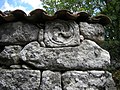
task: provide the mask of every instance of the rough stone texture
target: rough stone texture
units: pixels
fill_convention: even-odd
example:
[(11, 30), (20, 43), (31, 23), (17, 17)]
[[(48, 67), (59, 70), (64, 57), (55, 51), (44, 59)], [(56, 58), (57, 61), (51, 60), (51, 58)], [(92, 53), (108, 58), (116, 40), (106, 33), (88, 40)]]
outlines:
[(10, 23), (4, 24), (0, 26), (0, 45), (4, 45), (15, 44), (19, 44), (19, 45), (28, 43), (29, 42), (35, 40), (37, 40), (38, 34), (39, 29), (35, 26), (36, 25), (20, 22), (13, 22), (15, 23)]
[(80, 30), (81, 34), (85, 37), (84, 38), (92, 40), (100, 44), (100, 43), (104, 41), (104, 29), (102, 25), (98, 24), (89, 24), (85, 22), (81, 22), (80, 25)]
[(80, 69), (78, 70), (87, 69), (106, 69), (107, 67), (110, 63), (110, 57), (109, 52), (108, 52), (104, 50), (100, 47), (94, 42), (89, 40), (84, 40), (81, 44), (81, 45), (76, 47), (72, 47), (54, 48), (46, 48), (40, 47), (39, 43), (37, 42), (32, 42), (25, 46), (21, 52), (20, 53), (20, 58), (27, 63), (30, 64), (39, 69), (49, 69), (49, 70), (53, 69), (57, 70), (68, 69)]
[(58, 20), (54, 20), (56, 21), (47, 22), (46, 24), (44, 38), (45, 38), (44, 41), (46, 45), (46, 46), (51, 47), (56, 47), (71, 46), (75, 46), (80, 44), (80, 41), (79, 28), (78, 24), (73, 21), (68, 21)]
[(19, 54), (22, 49), (22, 47), (18, 45), (15, 45), (11, 46), (5, 46), (4, 50), (0, 53), (0, 64), (8, 66), (14, 64), (19, 64), (20, 62), (19, 58)]
[(34, 70), (0, 70), (0, 90), (38, 90), (40, 83), (40, 76), (41, 78), (40, 74), (40, 71)]
[[(72, 21), (54, 20), (56, 21), (50, 21), (45, 24), (45, 31), (44, 29), (44, 25), (38, 24), (34, 25), (29, 23), (21, 22), (14, 22), (0, 25), (0, 90), (116, 90), (115, 85), (113, 81), (111, 73), (104, 71), (88, 71), (91, 70), (101, 70), (107, 69), (107, 66), (111, 65), (110, 64), (110, 57), (109, 53), (105, 50), (103, 49), (94, 42), (96, 42), (100, 44), (104, 39), (104, 27), (98, 24), (89, 24), (85, 22), (80, 22), (79, 26), (76, 22)], [(37, 70), (31, 70), (33, 69), (38, 69), (43, 71), (41, 75), (41, 72)], [(88, 70), (86, 71), (72, 71), (74, 70)], [(23, 45), (27, 45), (22, 49)], [(90, 39), (91, 40), (86, 40), (86, 39)], [(50, 70), (54, 70), (55, 71), (50, 71)], [(48, 70), (46, 71), (43, 70)]]
[(69, 71), (63, 74), (62, 75), (63, 90), (116, 90), (115, 85), (115, 84), (110, 73), (109, 72), (101, 71)]
[(43, 71), (42, 76), (41, 89), (39, 90), (62, 90), (61, 85), (61, 74), (59, 72), (55, 72), (47, 70), (48, 71)]

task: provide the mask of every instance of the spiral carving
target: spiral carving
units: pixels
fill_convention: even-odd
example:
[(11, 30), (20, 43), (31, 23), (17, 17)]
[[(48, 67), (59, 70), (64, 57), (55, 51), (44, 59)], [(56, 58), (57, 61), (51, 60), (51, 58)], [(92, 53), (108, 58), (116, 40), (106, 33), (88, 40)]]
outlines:
[(73, 21), (68, 21), (58, 20), (54, 20), (56, 21), (48, 22), (46, 24), (45, 33), (44, 38), (45, 36), (45, 42), (46, 46), (53, 47), (68, 46), (74, 46), (79, 45), (80, 42), (79, 37), (79, 28), (77, 24)]

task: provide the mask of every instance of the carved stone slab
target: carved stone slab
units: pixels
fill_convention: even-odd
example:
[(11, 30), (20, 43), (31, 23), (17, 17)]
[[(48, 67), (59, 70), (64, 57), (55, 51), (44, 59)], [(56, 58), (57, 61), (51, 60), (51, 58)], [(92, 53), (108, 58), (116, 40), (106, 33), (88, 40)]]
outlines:
[(45, 39), (44, 41), (46, 45), (46, 46), (51, 47), (55, 47), (70, 46), (75, 46), (80, 44), (80, 40), (79, 35), (80, 37), (79, 32), (79, 26), (73, 21), (66, 21), (60, 20), (57, 20), (49, 22), (46, 23), (45, 32), (44, 39)]

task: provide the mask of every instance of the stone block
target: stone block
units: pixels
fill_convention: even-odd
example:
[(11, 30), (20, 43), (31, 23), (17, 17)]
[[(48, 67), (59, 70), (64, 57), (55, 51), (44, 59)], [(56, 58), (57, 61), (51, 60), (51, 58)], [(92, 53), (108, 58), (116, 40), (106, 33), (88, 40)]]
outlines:
[(38, 90), (38, 89), (40, 85), (40, 76), (41, 78), (40, 73), (40, 71), (36, 70), (8, 70), (2, 69), (4, 70), (0, 70), (0, 90)]
[(110, 73), (106, 71), (68, 71), (63, 74), (62, 75), (63, 90), (116, 90), (114, 81), (113, 81), (111, 73)]
[(94, 41), (99, 44), (101, 44), (104, 40), (104, 34), (105, 36), (104, 32), (105, 34), (104, 29), (104, 27), (102, 25), (98, 24), (89, 24), (86, 22), (80, 22), (79, 26), (80, 24), (80, 29), (81, 35), (83, 35), (85, 39), (93, 40)]
[(44, 41), (46, 46), (49, 47), (61, 47), (76, 46), (80, 44), (80, 41), (79, 28), (78, 24), (73, 21), (72, 21), (56, 20), (55, 21), (47, 22), (45, 26), (46, 26), (45, 28)]
[(25, 62), (39, 69), (59, 70), (65, 70), (76, 69), (81, 70), (98, 69), (107, 69), (107, 65), (108, 67), (110, 64), (110, 57), (109, 52), (103, 49), (94, 42), (89, 40), (84, 40), (81, 44), (80, 46), (72, 47), (53, 48), (44, 48), (39, 46), (41, 45), (37, 42), (32, 42), (25, 46), (20, 53), (20, 58)]
[(27, 23), (19, 22), (13, 22), (15, 23), (11, 22), (13, 23), (8, 23), (0, 25), (0, 45), (6, 45), (15, 44), (24, 45), (29, 42), (35, 40), (37, 40), (39, 28), (38, 29), (35, 25)]

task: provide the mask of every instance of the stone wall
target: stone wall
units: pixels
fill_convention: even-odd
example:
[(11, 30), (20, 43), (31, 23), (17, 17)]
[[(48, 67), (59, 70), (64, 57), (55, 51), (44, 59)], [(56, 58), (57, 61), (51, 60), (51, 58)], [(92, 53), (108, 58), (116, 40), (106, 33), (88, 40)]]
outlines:
[(109, 52), (103, 49), (99, 46), (104, 40), (104, 29), (102, 25), (98, 24), (89, 24), (85, 22), (80, 22), (80, 25), (73, 21), (55, 20), (54, 21), (50, 21), (46, 22), (45, 26), (43, 27), (26, 22), (15, 22), (7, 23), (0, 25), (0, 81), (0, 90), (116, 90), (114, 81), (113, 81), (111, 73), (107, 71), (109, 66), (110, 66), (110, 57)]

